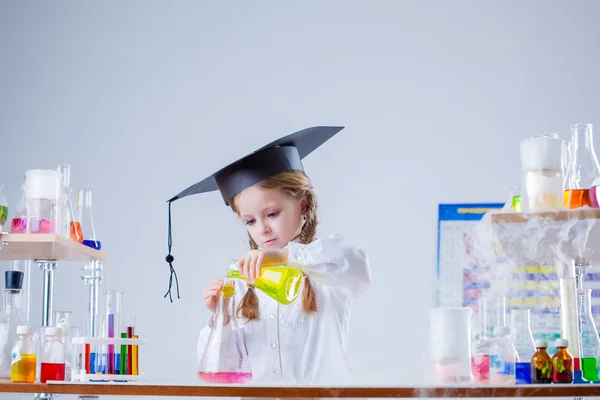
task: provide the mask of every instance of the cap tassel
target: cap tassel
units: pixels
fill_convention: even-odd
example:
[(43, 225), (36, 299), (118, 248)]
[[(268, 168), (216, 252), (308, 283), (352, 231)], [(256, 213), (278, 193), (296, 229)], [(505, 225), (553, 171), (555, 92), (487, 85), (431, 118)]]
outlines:
[(166, 298), (168, 294), (171, 303), (173, 302), (172, 297), (171, 291), (173, 280), (173, 275), (175, 278), (177, 293), (177, 298), (180, 299), (179, 292), (179, 287), (177, 275), (173, 266), (174, 257), (171, 254), (172, 243), (171, 222), (171, 200), (168, 203), (168, 254), (165, 259), (168, 264), (169, 264), (170, 270), (169, 284), (169, 288), (167, 292), (164, 296)]

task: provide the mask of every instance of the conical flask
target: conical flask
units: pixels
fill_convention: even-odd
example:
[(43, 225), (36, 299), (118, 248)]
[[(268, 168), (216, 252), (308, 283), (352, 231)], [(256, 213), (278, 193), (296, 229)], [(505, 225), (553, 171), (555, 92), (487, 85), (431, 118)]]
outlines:
[[(291, 263), (285, 262), (278, 260), (264, 259), (260, 277), (255, 280), (257, 281), (252, 285), (280, 303), (286, 305), (291, 304), (299, 295), (303, 280), (303, 274), (299, 267)], [(233, 260), (227, 274), (228, 277), (241, 279), (245, 280), (235, 265), (237, 261)]]
[(567, 174), (565, 182), (564, 203), (565, 207), (572, 209), (592, 205), (589, 191), (594, 181), (600, 174), (600, 166), (594, 149), (593, 138), (593, 128), (592, 124), (577, 124), (572, 126), (571, 131), (571, 153), (567, 169)]
[(223, 286), (219, 294), (218, 303), (211, 330), (198, 370), (198, 377), (202, 382), (217, 384), (241, 384), (249, 382), (252, 376), (244, 337), (237, 324), (235, 313), (234, 295), (235, 291), (232, 278), (224, 277)]
[(80, 221), (78, 219), (78, 214), (76, 211), (75, 204), (70, 184), (70, 165), (57, 165), (54, 169), (62, 174), (62, 186), (60, 218), (60, 232), (62, 236), (70, 237), (71, 239), (81, 243), (83, 240)]
[(596, 326), (593, 318), (591, 304), (591, 289), (577, 289), (578, 305), (578, 318), (580, 337), (581, 367), (583, 371), (583, 378), (588, 381), (593, 382), (600, 382), (597, 372), (598, 364), (598, 358), (600, 351), (600, 340)]
[(81, 224), (81, 226), (83, 237), (83, 244), (94, 249), (99, 250), (101, 249), (101, 242), (97, 239), (96, 235), (94, 222), (92, 214), (92, 191), (88, 189), (82, 189), (78, 191), (78, 219)]

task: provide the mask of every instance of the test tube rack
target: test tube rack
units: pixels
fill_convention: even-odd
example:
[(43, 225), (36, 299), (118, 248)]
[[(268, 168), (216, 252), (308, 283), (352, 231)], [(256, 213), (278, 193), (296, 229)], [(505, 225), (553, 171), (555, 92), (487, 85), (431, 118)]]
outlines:
[[(101, 383), (112, 383), (117, 382), (122, 383), (133, 382), (137, 382), (145, 380), (145, 376), (141, 371), (136, 374), (108, 374), (102, 373), (88, 374), (81, 360), (78, 364), (78, 373), (73, 368), (71, 375), (71, 382)], [(143, 339), (127, 338), (113, 338), (91, 337), (73, 337), (71, 343), (72, 346), (83, 346), (87, 345), (94, 346), (102, 345), (127, 346), (136, 346), (139, 352), (139, 346), (144, 346), (147, 342)], [(86, 352), (82, 351), (81, 353), (83, 358)]]

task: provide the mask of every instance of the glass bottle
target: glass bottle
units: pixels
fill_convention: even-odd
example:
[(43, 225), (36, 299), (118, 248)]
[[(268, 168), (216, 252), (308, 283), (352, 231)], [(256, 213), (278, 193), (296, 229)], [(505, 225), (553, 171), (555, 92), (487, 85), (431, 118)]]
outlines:
[(591, 207), (591, 203), (589, 191), (594, 181), (600, 174), (600, 166), (594, 149), (593, 138), (593, 128), (592, 124), (576, 124), (571, 127), (571, 156), (569, 160), (565, 185), (564, 200), (564, 206), (572, 209), (587, 206)]
[[(291, 304), (299, 295), (303, 280), (303, 274), (300, 268), (292, 263), (284, 262), (277, 260), (270, 260), (266, 259), (263, 263), (261, 274), (256, 280), (253, 286), (280, 303), (286, 305)], [(234, 260), (228, 271), (227, 276), (231, 278), (236, 278), (245, 280), (235, 265)]]
[(548, 343), (545, 339), (539, 339), (534, 342), (537, 350), (531, 359), (531, 380), (533, 384), (548, 384), (552, 383), (552, 359), (547, 351)]
[(496, 327), (494, 331), (494, 339), (491, 344), (490, 349), (490, 365), (489, 380), (490, 384), (505, 385), (515, 384), (515, 369), (517, 354), (510, 338), (510, 328), (506, 327)]
[(17, 339), (12, 349), (11, 356), (12, 363), (11, 368), (11, 382), (28, 383), (34, 383), (36, 379), (37, 358), (32, 335), (33, 335), (33, 329), (29, 326), (17, 326)]
[(201, 381), (208, 383), (228, 384), (235, 383), (248, 383), (252, 377), (244, 335), (239, 329), (236, 319), (234, 299), (235, 290), (232, 279), (224, 276), (222, 288), (219, 293), (216, 311), (212, 319), (211, 329), (206, 346), (202, 354), (198, 372), (198, 376)]
[(530, 309), (522, 310), (511, 310), (510, 316), (511, 324), (511, 339), (515, 347), (518, 357), (516, 365), (516, 384), (531, 384), (531, 359), (536, 351), (535, 345), (530, 325)]
[(11, 369), (11, 361), (12, 345), (16, 342), (17, 332), (17, 327), (28, 325), (20, 308), (21, 301), (20, 297), (22, 289), (23, 277), (23, 273), (19, 271), (5, 271), (5, 301), (3, 309), (0, 312), (0, 379), (10, 379)]
[(82, 243), (87, 246), (97, 250), (101, 250), (101, 242), (97, 239), (94, 222), (92, 214), (92, 190), (86, 189), (80, 189), (78, 192), (78, 212), (79, 214), (78, 219), (81, 224), (81, 227), (83, 235), (83, 239)]
[(581, 367), (583, 371), (583, 378), (588, 381), (592, 382), (596, 382), (600, 381), (597, 371), (598, 365), (597, 361), (600, 350), (600, 340), (596, 326), (593, 318), (591, 306), (591, 289), (579, 289), (577, 292), (579, 313), (578, 311), (578, 318), (580, 335)]
[(65, 381), (65, 364), (66, 352), (62, 338), (63, 332), (61, 328), (55, 327), (47, 327), (45, 331), (45, 340), (41, 352), (41, 366), (40, 379), (41, 383), (45, 383), (48, 381)]
[(80, 222), (78, 220), (78, 215), (76, 211), (75, 204), (70, 184), (70, 165), (56, 165), (55, 170), (61, 173), (62, 179), (61, 207), (60, 214), (61, 212), (60, 227), (61, 235), (68, 237), (80, 243), (83, 241)]
[(2, 191), (4, 185), (0, 185), (0, 233), (4, 231), (4, 226), (8, 218), (8, 203), (6, 198)]
[(569, 342), (565, 339), (556, 339), (555, 344), (557, 351), (552, 359), (552, 367), (553, 365), (552, 377), (553, 383), (573, 383), (573, 358), (567, 349)]

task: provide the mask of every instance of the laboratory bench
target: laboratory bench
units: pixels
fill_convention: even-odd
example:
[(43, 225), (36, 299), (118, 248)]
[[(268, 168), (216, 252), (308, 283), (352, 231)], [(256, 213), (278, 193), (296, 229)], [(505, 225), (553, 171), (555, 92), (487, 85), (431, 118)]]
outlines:
[(567, 398), (600, 397), (600, 385), (584, 384), (568, 384), (493, 386), (352, 386), (325, 387), (321, 386), (261, 386), (243, 385), (227, 386), (175, 385), (142, 383), (101, 384), (95, 383), (75, 383), (67, 382), (40, 384), (0, 383), (0, 393), (36, 393), (74, 395), (107, 396), (111, 395), (120, 396), (225, 397), (306, 398), (450, 398), (454, 397), (469, 398), (546, 397)]

